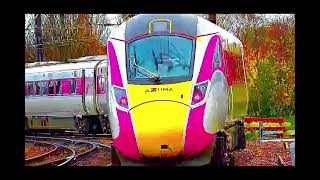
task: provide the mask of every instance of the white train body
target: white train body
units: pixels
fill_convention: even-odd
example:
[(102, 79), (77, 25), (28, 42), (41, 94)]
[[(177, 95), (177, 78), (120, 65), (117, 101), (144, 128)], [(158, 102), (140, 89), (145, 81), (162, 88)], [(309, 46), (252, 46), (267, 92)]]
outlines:
[[(107, 58), (105, 55), (99, 56), (90, 57), (89, 60), (80, 62), (72, 63), (49, 65), (45, 66), (27, 67), (25, 70), (25, 117), (46, 117), (69, 118), (77, 117), (82, 118), (83, 116), (88, 117), (95, 117), (102, 116), (106, 117), (108, 113), (107, 84)], [(42, 128), (50, 128), (55, 127), (50, 125)]]

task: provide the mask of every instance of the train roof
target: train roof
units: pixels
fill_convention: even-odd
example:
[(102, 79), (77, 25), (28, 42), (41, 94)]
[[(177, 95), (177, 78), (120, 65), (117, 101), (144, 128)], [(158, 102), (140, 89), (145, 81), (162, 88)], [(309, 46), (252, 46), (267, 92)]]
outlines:
[[(196, 36), (208, 34), (215, 33), (219, 34), (223, 39), (227, 39), (229, 43), (233, 43), (240, 44), (242, 47), (242, 42), (233, 34), (227, 31), (219, 26), (200, 16), (195, 15), (191, 14), (140, 14), (131, 18), (127, 21), (123, 23), (110, 34), (110, 37), (114, 37), (119, 38), (119, 32), (125, 31), (125, 36), (120, 38), (127, 39), (146, 33), (146, 29), (145, 24), (155, 19), (169, 19), (173, 21), (173, 31), (183, 32), (192, 36)], [(184, 26), (185, 22), (189, 22), (188, 25), (194, 24), (196, 22), (198, 27), (195, 35), (192, 28), (186, 29)], [(126, 32), (128, 29), (131, 32)]]
[(197, 16), (190, 14), (140, 14), (131, 18), (126, 22), (126, 26), (125, 39), (128, 40), (139, 35), (148, 33), (149, 32), (149, 28), (148, 24), (160, 19), (169, 19), (172, 25), (170, 25), (170, 31), (183, 33), (192, 36), (196, 36), (197, 30)]
[(242, 45), (241, 41), (233, 34), (229, 32), (217, 25), (213, 23), (206, 19), (199, 16), (198, 17), (198, 26), (200, 26), (202, 27), (198, 30), (197, 35), (202, 35), (206, 34), (215, 33), (219, 34), (222, 38), (227, 39), (229, 43), (234, 43), (241, 44), (242, 47)]
[(98, 56), (92, 56), (82, 57), (78, 59), (70, 59), (68, 63), (64, 63), (55, 61), (31, 63), (26, 64), (25, 69), (25, 73), (33, 73), (52, 72), (56, 71), (73, 70), (78, 69), (93, 68), (99, 61), (103, 60), (107, 60), (107, 56), (105, 55), (100, 55)]

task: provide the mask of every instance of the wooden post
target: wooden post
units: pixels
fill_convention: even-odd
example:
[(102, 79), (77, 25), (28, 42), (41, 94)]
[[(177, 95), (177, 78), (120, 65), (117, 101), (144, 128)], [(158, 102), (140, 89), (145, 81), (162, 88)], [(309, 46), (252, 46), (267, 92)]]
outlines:
[(259, 122), (259, 137), (260, 143), (262, 143), (263, 129), (263, 123), (261, 122)]

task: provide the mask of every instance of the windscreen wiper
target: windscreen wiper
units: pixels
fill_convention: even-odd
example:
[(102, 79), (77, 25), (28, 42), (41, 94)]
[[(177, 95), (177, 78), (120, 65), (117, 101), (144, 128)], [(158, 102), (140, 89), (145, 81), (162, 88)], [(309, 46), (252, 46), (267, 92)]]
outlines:
[(161, 81), (161, 80), (160, 76), (156, 75), (153, 73), (149, 71), (138, 65), (134, 62), (133, 67), (134, 67), (140, 71), (138, 72), (140, 72), (147, 77), (151, 78), (155, 81)]
[(161, 80), (160, 76), (159, 76), (140, 66), (136, 63), (137, 58), (136, 57), (136, 50), (134, 45), (134, 62), (133, 67), (135, 68), (144, 75), (149, 78), (151, 78), (155, 81), (161, 81)]
[(156, 68), (157, 72), (158, 70), (158, 61), (154, 52), (154, 50), (152, 50), (153, 57), (155, 62)]

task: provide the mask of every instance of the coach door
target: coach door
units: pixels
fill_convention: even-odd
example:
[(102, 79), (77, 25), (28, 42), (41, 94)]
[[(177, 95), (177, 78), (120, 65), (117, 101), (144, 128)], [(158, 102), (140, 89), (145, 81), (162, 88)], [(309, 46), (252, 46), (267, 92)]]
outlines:
[(87, 114), (91, 115), (95, 115), (96, 113), (96, 111), (94, 107), (94, 70), (92, 69), (87, 69), (83, 70), (84, 77), (83, 78), (84, 83), (83, 101), (84, 109), (86, 113)]
[(96, 101), (97, 111), (100, 113), (105, 114), (107, 111), (108, 106), (107, 102), (107, 66), (106, 61), (102, 61), (99, 65), (96, 71)]

